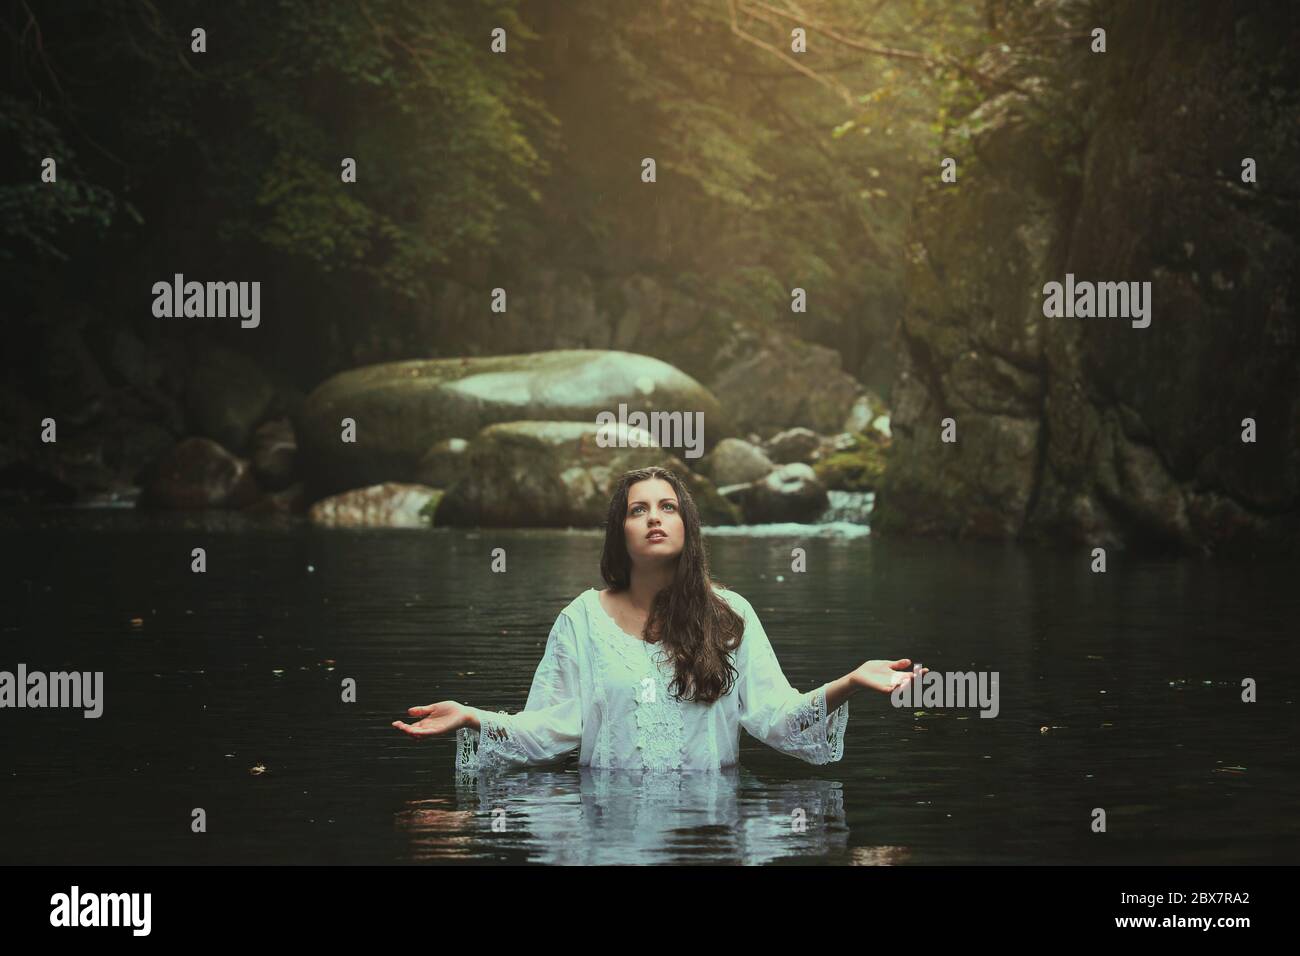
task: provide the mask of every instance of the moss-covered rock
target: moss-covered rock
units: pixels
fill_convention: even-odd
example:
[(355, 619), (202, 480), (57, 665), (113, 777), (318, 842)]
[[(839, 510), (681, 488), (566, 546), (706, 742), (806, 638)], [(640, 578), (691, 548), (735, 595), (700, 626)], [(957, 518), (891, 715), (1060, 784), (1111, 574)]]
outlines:
[(874, 439), (863, 433), (854, 434), (851, 447), (834, 452), (813, 463), (813, 469), (818, 478), (828, 490), (853, 491), (875, 491), (879, 486), (885, 472), (888, 441)]
[[(629, 412), (675, 411), (703, 414), (705, 448), (729, 432), (726, 417), (714, 396), (694, 379), (658, 359), (616, 351), (571, 350), (488, 357), (394, 362), (350, 370), (325, 381), (306, 398), (296, 429), (306, 479), (316, 494), (385, 480), (412, 481), (420, 474), (420, 463), (432, 445), (446, 438), (475, 436), (486, 426), (505, 421), (594, 421), (602, 411), (617, 415), (620, 403)], [(344, 417), (356, 421), (356, 442), (344, 443), (340, 437)]]
[(649, 433), (617, 426), (598, 427), (594, 423), (525, 421), (494, 424), (482, 430), (468, 446), (465, 476), (446, 492), (434, 518), (439, 525), (501, 527), (603, 527), (615, 483), (626, 471), (656, 465), (670, 470), (684, 480), (706, 524), (738, 524), (740, 515), (735, 506), (721, 497), (707, 479), (694, 473), (670, 451), (655, 446)]
[(468, 446), (465, 476), (446, 492), (435, 518), (440, 525), (530, 527), (598, 526), (605, 520), (612, 484), (626, 470), (663, 463), (666, 451), (654, 446), (648, 434), (631, 430), (613, 430), (614, 435), (647, 447), (602, 447), (598, 439), (601, 430), (594, 423), (561, 421), (521, 421), (495, 424), (483, 429)]

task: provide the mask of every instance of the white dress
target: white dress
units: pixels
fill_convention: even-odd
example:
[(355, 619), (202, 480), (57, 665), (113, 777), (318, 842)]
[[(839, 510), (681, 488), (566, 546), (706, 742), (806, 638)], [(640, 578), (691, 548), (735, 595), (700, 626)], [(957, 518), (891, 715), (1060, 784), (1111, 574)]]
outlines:
[(744, 619), (743, 641), (731, 658), (739, 676), (730, 691), (712, 704), (678, 701), (667, 693), (675, 672), (658, 645), (649, 644), (621, 630), (601, 605), (596, 588), (587, 590), (572, 601), (556, 618), (523, 711), (513, 714), (469, 708), (479, 719), (480, 730), (458, 730), (456, 764), (458, 771), (498, 770), (549, 763), (578, 748), (582, 767), (642, 770), (715, 770), (737, 764), (741, 727), (769, 746), (814, 765), (841, 760), (848, 713), (847, 701), (829, 715), (826, 710), (825, 685), (801, 694), (788, 683), (752, 605), (735, 591), (715, 588)]

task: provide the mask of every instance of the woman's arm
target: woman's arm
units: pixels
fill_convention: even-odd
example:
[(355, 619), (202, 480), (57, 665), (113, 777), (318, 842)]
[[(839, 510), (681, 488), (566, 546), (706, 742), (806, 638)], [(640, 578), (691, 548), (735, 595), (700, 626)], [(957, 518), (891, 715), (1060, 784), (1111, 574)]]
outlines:
[(825, 685), (826, 703), (828, 711), (834, 711), (851, 697), (860, 689), (853, 681), (853, 674), (851, 673)]
[(537, 668), (524, 709), (517, 714), (496, 713), (450, 701), (409, 709), (410, 716), (423, 718), (412, 726), (396, 720), (392, 726), (414, 737), (429, 737), (456, 731), (458, 742), (456, 764), (459, 770), (498, 769), (503, 767), (547, 763), (576, 748), (581, 743), (583, 716), (576, 636), (572, 622), (562, 613), (551, 630), (543, 657)]
[(912, 661), (905, 659), (868, 661), (854, 671), (806, 693), (795, 690), (786, 679), (756, 612), (743, 598), (738, 608), (745, 622), (745, 630), (737, 660), (740, 668), (739, 693), (742, 726), (752, 735), (775, 749), (816, 765), (841, 760), (848, 715), (847, 699), (862, 688), (888, 692), (900, 683), (910, 681), (914, 675), (907, 671)]

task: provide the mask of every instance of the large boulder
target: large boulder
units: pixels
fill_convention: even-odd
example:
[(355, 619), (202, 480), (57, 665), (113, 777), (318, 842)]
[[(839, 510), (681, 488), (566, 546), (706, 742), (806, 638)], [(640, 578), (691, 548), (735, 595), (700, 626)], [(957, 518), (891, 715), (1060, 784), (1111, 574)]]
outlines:
[(599, 427), (593, 423), (520, 421), (489, 425), (469, 444), (465, 476), (446, 492), (435, 516), (439, 525), (478, 526), (600, 527), (605, 521), (614, 485), (625, 471), (655, 465), (668, 468), (683, 479), (698, 504), (704, 523), (734, 523), (739, 515), (715, 493), (708, 481), (693, 474), (670, 451), (655, 446), (649, 433), (616, 425)]
[[(391, 362), (342, 372), (321, 384), (306, 399), (296, 428), (304, 473), (315, 494), (387, 480), (414, 481), (430, 448), (443, 439), (472, 436), (488, 425), (511, 421), (595, 422), (601, 412), (618, 416), (620, 403), (626, 411), (702, 413), (705, 433), (701, 446), (704, 450), (731, 430), (719, 404), (710, 392), (693, 379), (658, 359), (616, 351), (570, 350), (521, 355)], [(343, 418), (356, 421), (356, 442), (347, 444), (341, 440)]]
[[(439, 525), (530, 527), (599, 526), (605, 519), (614, 481), (626, 470), (663, 464), (667, 452), (655, 446), (650, 434), (633, 429), (599, 428), (594, 422), (544, 421), (518, 421), (487, 426), (469, 445), (464, 477), (445, 493), (436, 517)], [(612, 443), (612, 447), (602, 447), (601, 442)]]
[(727, 438), (719, 442), (704, 462), (706, 473), (716, 485), (723, 486), (747, 483), (762, 479), (777, 467), (762, 449), (739, 438)]
[(725, 490), (740, 501), (746, 521), (752, 523), (815, 522), (826, 510), (829, 504), (828, 494), (810, 465), (802, 463), (792, 463), (781, 466), (761, 480), (739, 487)]

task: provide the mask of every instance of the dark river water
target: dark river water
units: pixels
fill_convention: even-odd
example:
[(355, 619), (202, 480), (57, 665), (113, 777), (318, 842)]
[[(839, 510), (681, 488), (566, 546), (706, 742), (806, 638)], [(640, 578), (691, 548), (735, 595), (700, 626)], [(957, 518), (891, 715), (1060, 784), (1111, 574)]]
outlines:
[[(802, 691), (843, 675), (866, 659), (908, 656), (936, 670), (998, 671), (1001, 713), (987, 720), (974, 711), (895, 709), (883, 693), (852, 697), (842, 762), (814, 767), (744, 736), (740, 767), (721, 773), (634, 774), (565, 768), (458, 780), (452, 737), (417, 742), (389, 727), (410, 706), (449, 698), (489, 709), (520, 709), (555, 615), (581, 590), (598, 585), (599, 533), (550, 531), (344, 531), (245, 524), (237, 517), (171, 518), (83, 510), (4, 530), (0, 669), (104, 671), (104, 716), (91, 720), (72, 710), (0, 709), (0, 863), (422, 862), (935, 864), (940, 863), (1300, 863), (1300, 775), (1296, 752), (1300, 578), (1294, 564), (1110, 555), (1107, 574), (1090, 573), (1088, 552), (1032, 551), (1013, 545), (815, 536), (811, 527), (767, 536), (707, 536), (714, 576), (747, 597), (760, 615), (788, 678)], [(806, 548), (807, 572), (792, 573), (790, 549)], [(507, 573), (491, 573), (491, 550), (506, 548)], [(207, 573), (190, 571), (193, 547), (206, 548)], [(1257, 681), (1258, 703), (1241, 702), (1245, 677)], [(1093, 808), (1106, 810), (1106, 833), (1092, 832)], [(343, 678), (356, 680), (356, 702), (341, 701)], [(192, 832), (195, 808), (206, 814), (206, 832)]]

